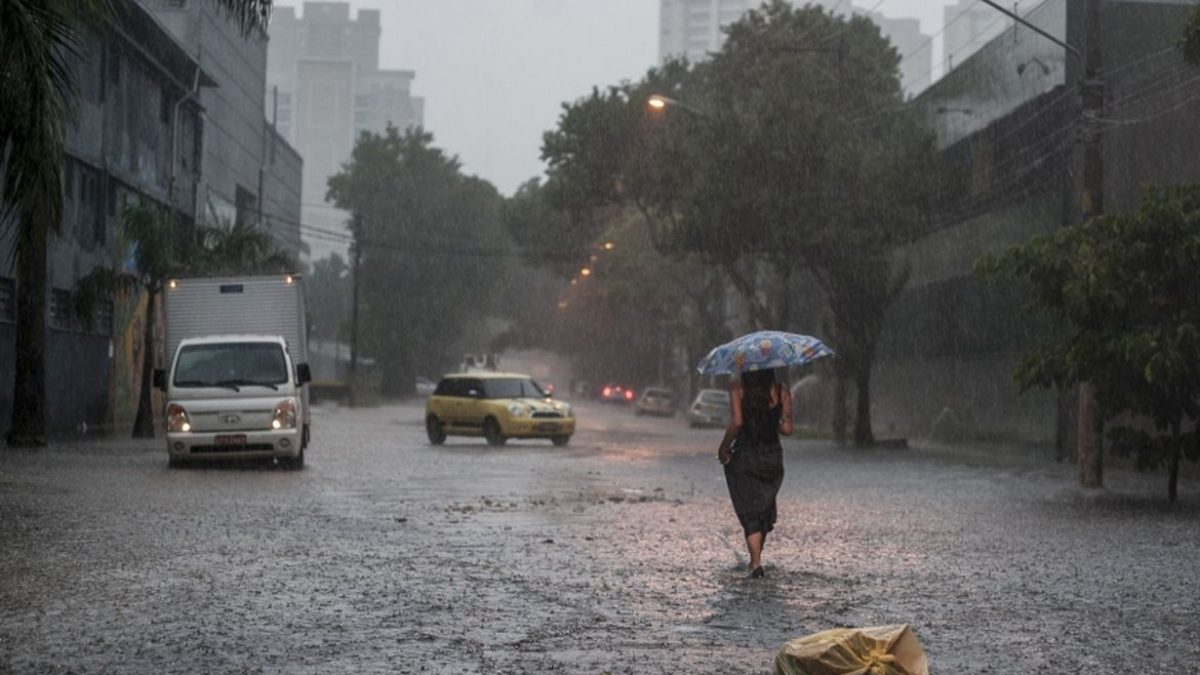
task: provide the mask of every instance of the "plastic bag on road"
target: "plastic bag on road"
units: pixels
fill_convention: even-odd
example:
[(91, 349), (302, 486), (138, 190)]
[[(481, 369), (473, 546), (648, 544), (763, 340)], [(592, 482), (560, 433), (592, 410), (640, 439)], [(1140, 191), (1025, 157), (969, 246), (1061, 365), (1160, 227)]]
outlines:
[(927, 659), (918, 639), (907, 624), (863, 628), (845, 628), (828, 630), (791, 640), (783, 645), (776, 656), (775, 675), (928, 675)]

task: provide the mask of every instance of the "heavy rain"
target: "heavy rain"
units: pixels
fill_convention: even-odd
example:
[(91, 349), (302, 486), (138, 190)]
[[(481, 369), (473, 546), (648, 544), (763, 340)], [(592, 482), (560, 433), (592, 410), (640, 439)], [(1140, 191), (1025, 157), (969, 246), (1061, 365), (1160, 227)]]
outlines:
[(0, 631), (0, 673), (776, 673), (780, 675), (927, 675), (931, 673), (1196, 673), (1200, 648), (1200, 135), (1200, 4), (1192, 0), (609, 0), (77, 0), (0, 0)]

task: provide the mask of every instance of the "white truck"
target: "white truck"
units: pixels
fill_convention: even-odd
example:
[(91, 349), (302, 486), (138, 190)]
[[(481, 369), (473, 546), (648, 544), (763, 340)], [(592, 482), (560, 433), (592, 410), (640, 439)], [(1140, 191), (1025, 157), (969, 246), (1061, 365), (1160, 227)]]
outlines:
[(299, 275), (278, 275), (229, 278), (184, 278), (168, 280), (164, 293), (168, 369), (154, 371), (155, 386), (166, 391), (165, 421), (169, 462), (173, 468), (194, 459), (274, 458), (287, 468), (301, 469), (311, 433), (307, 385), (311, 378), (307, 358), (305, 295)]

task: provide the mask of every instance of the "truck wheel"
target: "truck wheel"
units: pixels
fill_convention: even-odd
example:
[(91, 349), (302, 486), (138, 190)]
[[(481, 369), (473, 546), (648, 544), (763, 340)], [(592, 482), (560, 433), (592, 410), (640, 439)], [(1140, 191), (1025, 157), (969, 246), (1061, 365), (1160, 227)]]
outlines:
[(504, 445), (507, 440), (503, 434), (498, 422), (493, 418), (489, 417), (484, 421), (483, 432), (488, 444), (492, 446), (499, 446)]
[(555, 446), (559, 447), (563, 447), (569, 444), (570, 436), (562, 435), (552, 437), (552, 441)]
[(438, 418), (433, 415), (429, 415), (426, 420), (426, 425), (427, 435), (430, 443), (434, 445), (440, 445), (444, 443), (446, 439), (446, 435), (443, 426)]

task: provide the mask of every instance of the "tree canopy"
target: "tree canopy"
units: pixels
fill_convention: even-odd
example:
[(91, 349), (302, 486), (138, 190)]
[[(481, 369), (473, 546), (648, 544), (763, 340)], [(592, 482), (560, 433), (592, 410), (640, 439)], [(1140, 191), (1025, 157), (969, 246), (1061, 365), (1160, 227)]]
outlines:
[(434, 376), (456, 360), (466, 346), (475, 349), (489, 338), (485, 323), (511, 253), (501, 222), (501, 197), (490, 183), (462, 174), (460, 163), (433, 145), (433, 135), (417, 129), (402, 132), (391, 126), (382, 134), (362, 133), (341, 172), (329, 179), (329, 199), (353, 215), (352, 225), (360, 248), (360, 328), (363, 353), (380, 364), (384, 394), (410, 394), (416, 374)]
[[(819, 320), (794, 315), (798, 294), (822, 295), (842, 375), (853, 379), (859, 394), (855, 441), (872, 444), (868, 381), (884, 314), (907, 279), (905, 266), (895, 261), (894, 250), (922, 230), (938, 187), (932, 134), (904, 107), (898, 72), (899, 54), (868, 18), (837, 16), (814, 5), (799, 8), (774, 0), (730, 26), (724, 47), (703, 64), (675, 62), (649, 72), (641, 81), (593, 91), (588, 97), (565, 106), (556, 129), (546, 134), (543, 150), (558, 206), (568, 217), (561, 227), (588, 235), (594, 224), (587, 219), (617, 204), (638, 209), (657, 250), (677, 257), (693, 257), (718, 270), (739, 294), (748, 313), (748, 328), (819, 328)], [(666, 105), (646, 106), (652, 96)]]

